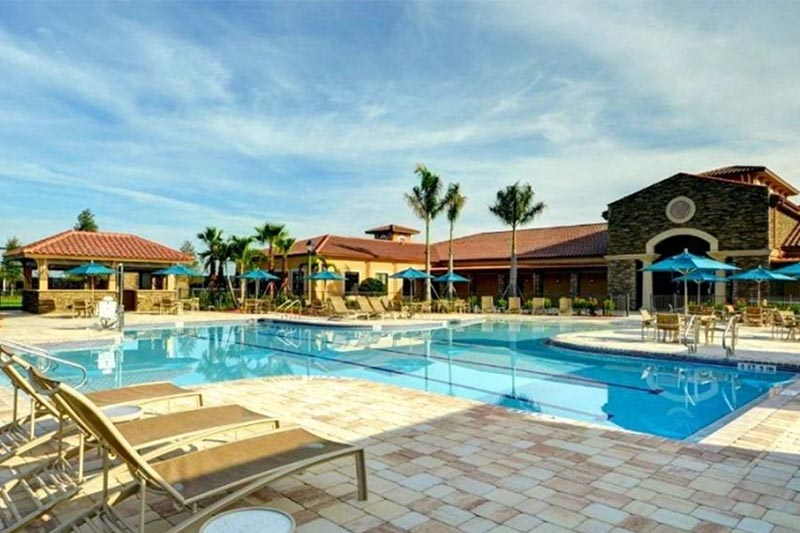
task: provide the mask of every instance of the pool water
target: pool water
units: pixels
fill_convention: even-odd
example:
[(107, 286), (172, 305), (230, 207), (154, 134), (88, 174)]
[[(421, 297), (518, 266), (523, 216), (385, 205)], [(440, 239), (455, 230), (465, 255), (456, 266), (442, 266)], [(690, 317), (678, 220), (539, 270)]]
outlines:
[(687, 438), (795, 377), (793, 373), (746, 373), (733, 367), (579, 352), (548, 345), (546, 339), (559, 333), (588, 327), (569, 323), (487, 322), (468, 326), (421, 331), (393, 332), (264, 324), (196, 326), (173, 329), (126, 330), (122, 345), (100, 349), (57, 352), (59, 356), (82, 364), (90, 370), (89, 390), (164, 380), (186, 386), (268, 376), (337, 376), (364, 379), (485, 402), (502, 406), (678, 439)]

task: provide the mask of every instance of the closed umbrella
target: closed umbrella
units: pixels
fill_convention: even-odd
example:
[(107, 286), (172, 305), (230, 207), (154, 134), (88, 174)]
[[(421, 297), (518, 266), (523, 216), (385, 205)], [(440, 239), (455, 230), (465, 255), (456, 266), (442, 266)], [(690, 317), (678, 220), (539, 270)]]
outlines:
[(771, 271), (760, 266), (756, 268), (730, 277), (729, 279), (733, 281), (753, 281), (757, 283), (757, 288), (758, 306), (761, 307), (761, 283), (765, 281), (794, 281), (796, 279), (785, 274), (775, 271)]
[(103, 265), (96, 264), (92, 261), (66, 271), (63, 274), (74, 276), (89, 276), (90, 281), (92, 300), (94, 299), (94, 278), (98, 275), (111, 275), (116, 273), (116, 271)]
[[(714, 271), (719, 270), (732, 271), (740, 269), (732, 265), (689, 253), (686, 249), (683, 253), (673, 256), (643, 268), (642, 271), (659, 272), (672, 272), (679, 273), (684, 276), (696, 271), (701, 270)], [(688, 280), (684, 279), (684, 313), (688, 315)]]
[(260, 281), (264, 280), (269, 282), (279, 280), (279, 277), (268, 272), (264, 271), (260, 269), (254, 269), (240, 276), (242, 279), (249, 280), (256, 280), (256, 298), (258, 298), (260, 290)]
[(309, 280), (320, 281), (324, 281), (324, 294), (327, 295), (327, 281), (340, 281), (345, 279), (343, 275), (325, 270), (314, 273), (310, 277), (309, 275)]

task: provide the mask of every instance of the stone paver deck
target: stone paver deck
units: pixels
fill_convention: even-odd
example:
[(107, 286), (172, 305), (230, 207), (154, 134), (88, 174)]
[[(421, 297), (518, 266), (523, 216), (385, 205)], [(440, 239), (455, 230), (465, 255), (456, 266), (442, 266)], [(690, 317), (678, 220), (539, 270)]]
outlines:
[[(248, 498), (242, 505), (266, 504), (292, 513), (300, 533), (329, 532), (498, 532), (635, 531), (640, 532), (797, 531), (800, 511), (800, 396), (780, 395), (743, 416), (736, 431), (714, 433), (702, 443), (689, 443), (550, 420), (476, 402), (363, 381), (311, 378), (273, 378), (203, 386), (209, 404), (244, 402), (250, 407), (334, 437), (366, 446), (370, 496), (367, 502), (356, 501), (353, 464), (349, 459), (317, 467), (279, 481)], [(147, 531), (159, 532), (186, 515), (163, 500), (152, 498)], [(124, 504), (126, 510), (135, 521), (136, 498)]]

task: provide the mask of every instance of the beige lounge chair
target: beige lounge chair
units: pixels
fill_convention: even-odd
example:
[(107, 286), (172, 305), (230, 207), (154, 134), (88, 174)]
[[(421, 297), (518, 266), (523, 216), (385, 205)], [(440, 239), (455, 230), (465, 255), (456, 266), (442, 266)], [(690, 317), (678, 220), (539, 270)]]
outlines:
[[(62, 526), (58, 530), (72, 530), (83, 525), (105, 531), (110, 529), (108, 523), (121, 528), (127, 520), (115, 512), (115, 505), (138, 493), (140, 500), (137, 532), (145, 533), (148, 490), (171, 497), (177, 507), (185, 509), (190, 515), (170, 528), (170, 532), (181, 531), (194, 526), (276, 480), (325, 462), (346, 457), (355, 458), (358, 500), (367, 500), (367, 478), (363, 448), (323, 438), (301, 428), (278, 429), (265, 434), (191, 451), (160, 461), (153, 461), (137, 452), (130, 442), (90, 400), (67, 385), (60, 384), (54, 396), (64, 405), (99, 444), (104, 454), (113, 454), (127, 465), (133, 481), (112, 496), (108, 489), (109, 467), (103, 470), (103, 489), (101, 501), (80, 517)], [(185, 448), (186, 443), (182, 443), (174, 449)], [(197, 506), (201, 502), (205, 503), (203, 509)]]
[(494, 305), (493, 296), (481, 296), (481, 313), (493, 313), (497, 311)]
[[(19, 530), (59, 503), (77, 494), (84, 482), (84, 458), (87, 445), (92, 446), (95, 442), (85, 440), (84, 434), (78, 431), (79, 438), (72, 449), (65, 450), (66, 439), (71, 437), (80, 426), (56, 401), (51, 404), (59, 414), (58, 434), (49, 437), (50, 445), (44, 453), (38, 447), (35, 453), (14, 464), (4, 466), (3, 482), (0, 486), (0, 525), (3, 531)], [(275, 429), (279, 427), (279, 421), (236, 405), (226, 405), (217, 407), (206, 407), (120, 423), (116, 426), (138, 451), (149, 450), (149, 457), (165, 444), (210, 437), (219, 434), (260, 425)], [(60, 383), (41, 376), (33, 367), (28, 367), (31, 383), (32, 400), (42, 405), (51, 405), (50, 396)], [(8, 365), (6, 374), (13, 377), (13, 383), (26, 382), (12, 365)]]
[(398, 318), (399, 314), (392, 309), (387, 307), (384, 303), (382, 298), (380, 298), (373, 296), (367, 297), (367, 298), (372, 307), (377, 311), (379, 311), (384, 318), (387, 314), (392, 318)]
[(508, 297), (508, 307), (507, 312), (511, 314), (520, 314), (522, 310), (521, 305), (521, 297)]
[(343, 299), (338, 296), (330, 296), (329, 301), (332, 310), (331, 317), (344, 318), (367, 319), (369, 315), (363, 312), (352, 310), (347, 308)]
[(571, 316), (573, 313), (572, 302), (572, 298), (562, 297), (559, 300), (559, 310), (558, 312), (560, 316)]
[(543, 313), (545, 312), (545, 297), (534, 297), (530, 299), (531, 312), (532, 314)]
[(377, 309), (373, 307), (366, 297), (361, 295), (356, 295), (356, 301), (359, 307), (359, 309), (362, 313), (366, 314), (367, 318), (382, 318), (384, 313), (382, 310)]

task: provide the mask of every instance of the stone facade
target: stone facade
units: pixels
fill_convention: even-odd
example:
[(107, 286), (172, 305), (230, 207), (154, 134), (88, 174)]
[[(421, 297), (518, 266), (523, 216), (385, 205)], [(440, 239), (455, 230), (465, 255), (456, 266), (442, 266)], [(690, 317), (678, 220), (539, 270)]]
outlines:
[(628, 295), (631, 301), (635, 301), (636, 293), (636, 262), (633, 260), (608, 260), (608, 290), (611, 295), (616, 296)]
[[(614, 202), (609, 205), (609, 230), (608, 255), (639, 254), (645, 252), (645, 245), (653, 237), (673, 228), (692, 228), (706, 232), (718, 239), (720, 250), (746, 250), (765, 249), (769, 247), (770, 223), (769, 194), (767, 188), (716, 180), (683, 174), (678, 174)], [(694, 216), (684, 224), (672, 222), (666, 215), (666, 207), (671, 200), (680, 196), (685, 196), (692, 200), (697, 208)]]
[[(73, 304), (77, 300), (91, 299), (92, 295), (89, 291), (73, 290), (51, 290), (43, 291), (25, 290), (23, 294), (23, 310), (33, 313), (48, 313), (52, 312), (63, 313), (71, 313)], [(163, 299), (176, 299), (176, 291), (140, 290), (136, 292), (137, 312), (156, 312), (157, 306)], [(117, 291), (94, 290), (94, 300), (98, 301), (107, 296), (117, 299)]]

